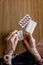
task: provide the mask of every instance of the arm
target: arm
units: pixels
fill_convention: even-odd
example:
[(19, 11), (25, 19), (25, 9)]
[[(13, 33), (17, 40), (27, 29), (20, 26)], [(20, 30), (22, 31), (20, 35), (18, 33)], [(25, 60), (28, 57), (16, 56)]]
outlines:
[(16, 48), (18, 41), (18, 34), (17, 36), (16, 31), (11, 32), (7, 37), (6, 40), (6, 49), (7, 47), (6, 54), (4, 56), (4, 60), (6, 64), (11, 64), (12, 56), (12, 55)]
[(31, 54), (33, 54), (36, 60), (39, 61), (41, 60), (41, 57), (36, 48), (36, 45), (35, 40), (31, 34), (27, 33), (24, 35), (24, 40), (23, 40), (25, 45), (26, 45), (27, 50), (28, 48), (28, 52), (29, 50)]

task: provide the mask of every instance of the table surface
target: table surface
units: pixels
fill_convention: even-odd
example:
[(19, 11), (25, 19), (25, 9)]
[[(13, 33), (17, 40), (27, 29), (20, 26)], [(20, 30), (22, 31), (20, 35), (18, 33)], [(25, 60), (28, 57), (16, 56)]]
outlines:
[[(2, 57), (5, 49), (5, 45), (4, 40), (7, 34), (11, 31), (16, 29), (20, 30), (18, 29), (22, 29), (18, 24), (19, 21), (27, 14), (29, 14), (32, 18), (33, 20), (37, 22), (37, 26), (33, 34), (34, 38), (35, 36), (36, 42), (41, 41), (39, 40), (43, 38), (43, 0), (0, 0), (0, 57)], [(14, 52), (19, 54), (25, 51), (26, 50), (22, 42), (19, 42), (17, 46), (16, 52)]]

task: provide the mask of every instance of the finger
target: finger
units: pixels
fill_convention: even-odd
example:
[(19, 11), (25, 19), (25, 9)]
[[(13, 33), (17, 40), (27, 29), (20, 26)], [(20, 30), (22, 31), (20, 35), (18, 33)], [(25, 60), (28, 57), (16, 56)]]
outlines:
[(35, 39), (35, 37), (34, 39), (31, 33), (30, 35), (31, 37), (30, 42), (32, 47), (35, 48), (36, 48)]
[(14, 52), (16, 47), (17, 46), (18, 40), (18, 35), (16, 33), (11, 39), (11, 40), (13, 47)]
[(18, 31), (16, 30), (12, 32), (9, 32), (11, 33), (7, 36), (6, 40), (7, 38), (9, 40), (12, 36), (13, 35)]
[(35, 43), (35, 38), (32, 38), (34, 37), (30, 34), (32, 42)]
[(32, 33), (31, 35), (30, 33), (31, 39), (35, 41), (35, 38), (33, 38)]
[(25, 39), (29, 41), (27, 42), (29, 42), (31, 38), (30, 33), (25, 33), (24, 36)]
[(29, 38), (31, 43), (34, 42), (35, 42), (35, 40), (32, 35), (31, 33)]
[(26, 33), (24, 36), (24, 37), (30, 44), (32, 42), (31, 38), (31, 34), (30, 33)]
[(32, 47), (36, 47), (35, 43), (35, 39), (33, 37), (30, 33), (26, 33), (25, 36), (25, 38), (28, 44)]
[(26, 41), (28, 40), (23, 39), (25, 40), (23, 40), (25, 45), (28, 50), (30, 50), (30, 46), (28, 42)]
[(16, 34), (14, 35), (10, 38), (13, 43), (15, 43), (15, 41), (18, 41), (18, 35)]
[(23, 41), (25, 45), (28, 44), (27, 40), (25, 38)]
[(8, 39), (10, 39), (15, 33), (16, 35), (17, 30), (13, 31), (9, 36)]
[(24, 41), (24, 44), (28, 43), (26, 39), (22, 40)]
[(17, 34), (15, 41), (16, 44), (18, 41), (18, 36)]
[(29, 37), (30, 37), (30, 33), (25, 33), (24, 36), (24, 38)]

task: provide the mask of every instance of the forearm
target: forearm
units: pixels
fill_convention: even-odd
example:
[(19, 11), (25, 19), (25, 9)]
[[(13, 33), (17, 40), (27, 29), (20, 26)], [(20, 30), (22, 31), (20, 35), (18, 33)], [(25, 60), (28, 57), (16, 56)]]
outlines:
[(37, 49), (35, 47), (33, 50), (32, 48), (32, 53), (37, 61), (40, 61), (41, 59), (41, 58), (40, 54), (39, 54)]
[(26, 46), (30, 53), (33, 54), (33, 55), (38, 62), (39, 60), (40, 62), (41, 58), (40, 54), (39, 54), (35, 44), (32, 45), (34, 46), (30, 47), (27, 43)]
[(32, 50), (33, 54), (37, 61), (40, 61), (41, 59), (41, 57), (39, 53), (38, 54), (38, 50), (37, 50), (35, 41), (33, 41)]
[(7, 48), (5, 52), (4, 58), (4, 62), (7, 64), (11, 64), (11, 60), (13, 59), (11, 59), (13, 52), (13, 48), (12, 47), (8, 47), (7, 45)]

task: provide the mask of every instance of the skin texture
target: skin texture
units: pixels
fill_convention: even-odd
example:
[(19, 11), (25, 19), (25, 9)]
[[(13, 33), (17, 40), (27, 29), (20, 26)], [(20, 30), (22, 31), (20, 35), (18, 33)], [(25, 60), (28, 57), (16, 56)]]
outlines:
[(9, 34), (6, 38), (5, 40), (6, 42), (7, 51), (5, 51), (9, 54), (12, 54), (13, 52), (14, 51), (15, 51), (16, 46), (18, 42), (18, 35), (16, 34), (17, 30), (14, 31), (9, 33)]
[(10, 59), (6, 60), (6, 56), (8, 56), (12, 55), (16, 48), (18, 41), (18, 35), (16, 34), (17, 30), (14, 31), (9, 33), (10, 34), (6, 37), (5, 42), (6, 40), (6, 53), (5, 51), (6, 55), (4, 57), (5, 63), (10, 64), (11, 64), (11, 60)]
[[(5, 58), (5, 56), (8, 55), (12, 55), (16, 48), (18, 41), (18, 37), (17, 30), (14, 31), (9, 33), (10, 34), (6, 37), (5, 42), (6, 40), (6, 53), (5, 51), (6, 54), (4, 57), (5, 62), (8, 64), (12, 64), (11, 61), (12, 60), (7, 59), (10, 61), (6, 61)], [(28, 50), (29, 52), (30, 50), (30, 53), (34, 55), (35, 59), (40, 62), (40, 65), (43, 65), (42, 62), (43, 64), (43, 59), (41, 59), (41, 57), (38, 52), (36, 48), (36, 44), (35, 40), (31, 34), (29, 33), (25, 33), (24, 35), (24, 39), (23, 40), (25, 45)]]
[(30, 51), (31, 54), (33, 54), (36, 60), (39, 61), (40, 65), (43, 65), (43, 59), (41, 59), (41, 57), (38, 52), (36, 47), (36, 43), (34, 38), (33, 37), (30, 33), (25, 33), (24, 36), (24, 40), (23, 40), (26, 47), (28, 51)]

